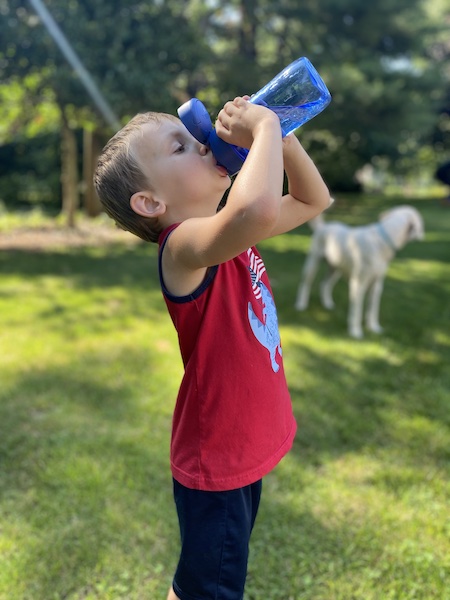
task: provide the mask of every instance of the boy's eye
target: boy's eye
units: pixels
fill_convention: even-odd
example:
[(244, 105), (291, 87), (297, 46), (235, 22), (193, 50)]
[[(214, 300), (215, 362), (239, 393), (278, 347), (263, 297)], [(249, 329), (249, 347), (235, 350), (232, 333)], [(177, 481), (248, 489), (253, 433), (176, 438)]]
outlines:
[(184, 151), (185, 149), (185, 148), (184, 144), (179, 144), (176, 149), (175, 151), (176, 153), (180, 153)]

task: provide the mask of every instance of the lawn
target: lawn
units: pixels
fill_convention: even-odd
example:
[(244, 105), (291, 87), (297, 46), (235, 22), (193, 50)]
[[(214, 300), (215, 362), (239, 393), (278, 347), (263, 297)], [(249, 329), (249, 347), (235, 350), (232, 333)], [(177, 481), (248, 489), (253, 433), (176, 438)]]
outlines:
[[(4, 244), (0, 252), (0, 600), (164, 600), (177, 561), (178, 535), (168, 460), (171, 415), (182, 370), (176, 338), (159, 291), (154, 246), (110, 237), (99, 244), (89, 235), (83, 244), (26, 245)], [(308, 226), (260, 245), (276, 296), (287, 373), (299, 429), (293, 450), (265, 480), (261, 507), (252, 541), (246, 600), (450, 600), (450, 249), (450, 206), (432, 198), (407, 201), (419, 209), (425, 220), (426, 240), (405, 246), (390, 267), (381, 306), (382, 337), (370, 333), (360, 342), (346, 337), (347, 286), (341, 281), (336, 288), (337, 309), (331, 314), (319, 306), (317, 285), (313, 290), (311, 306), (304, 314), (294, 310), (296, 287), (310, 237)], [(363, 199), (338, 199), (329, 216), (357, 225), (374, 220), (379, 210), (406, 201), (398, 198), (367, 197)], [(0, 223), (1, 236), (13, 239), (16, 234)]]

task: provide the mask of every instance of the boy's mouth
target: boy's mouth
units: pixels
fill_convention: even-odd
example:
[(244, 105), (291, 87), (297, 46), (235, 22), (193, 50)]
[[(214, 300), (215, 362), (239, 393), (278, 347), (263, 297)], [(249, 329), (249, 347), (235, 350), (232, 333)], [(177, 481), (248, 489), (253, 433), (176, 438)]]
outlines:
[(226, 168), (221, 165), (217, 162), (216, 163), (216, 168), (217, 168), (223, 177), (228, 176), (228, 172)]

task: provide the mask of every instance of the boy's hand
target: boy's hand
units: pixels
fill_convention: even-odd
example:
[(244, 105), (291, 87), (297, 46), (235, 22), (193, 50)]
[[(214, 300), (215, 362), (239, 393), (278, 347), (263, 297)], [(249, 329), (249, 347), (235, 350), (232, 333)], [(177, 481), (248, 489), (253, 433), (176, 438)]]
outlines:
[(284, 161), (289, 160), (291, 156), (296, 154), (301, 146), (301, 145), (299, 140), (293, 132), (282, 138), (282, 143), (283, 157)]
[(218, 136), (225, 141), (244, 148), (250, 148), (258, 130), (264, 128), (268, 123), (272, 128), (275, 122), (282, 132), (278, 118), (273, 111), (265, 107), (247, 102), (248, 96), (243, 97), (237, 97), (232, 101), (226, 103), (218, 116), (216, 124), (216, 131)]
[(287, 152), (295, 145), (300, 142), (299, 141), (293, 132), (283, 137), (282, 142), (283, 152)]

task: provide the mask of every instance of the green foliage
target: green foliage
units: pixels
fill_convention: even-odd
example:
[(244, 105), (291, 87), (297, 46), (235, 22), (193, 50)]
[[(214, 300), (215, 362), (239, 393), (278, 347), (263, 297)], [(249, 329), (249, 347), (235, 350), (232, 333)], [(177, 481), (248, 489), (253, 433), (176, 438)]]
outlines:
[(53, 93), (48, 89), (40, 90), (41, 76), (31, 73), (21, 78), (15, 77), (0, 87), (0, 105), (1, 109), (0, 128), (0, 144), (4, 144), (20, 137), (30, 138), (58, 130), (57, 125), (59, 121), (59, 112), (55, 105)]
[[(217, 98), (216, 111), (223, 100), (236, 94), (236, 90), (254, 92), (287, 64), (302, 54), (308, 56), (322, 75), (333, 96), (333, 101), (324, 113), (302, 128), (300, 136), (315, 158), (319, 157), (326, 180), (334, 190), (354, 188), (356, 171), (377, 156), (387, 157), (390, 168), (395, 172), (398, 160), (415, 156), (432, 132), (445, 101), (445, 90), (441, 82), (450, 80), (449, 73), (445, 71), (445, 58), (448, 54), (448, 46), (438, 54), (436, 50), (438, 42), (449, 28), (445, 24), (450, 17), (449, 6), (436, 0), (430, 4), (417, 0), (392, 3), (388, 0), (364, 3), (359, 0), (327, 0), (299, 2), (281, 0), (275, 4), (262, 1), (229, 3), (235, 8), (234, 18), (223, 19), (218, 24), (212, 17), (209, 22), (215, 33), (223, 38), (222, 44), (216, 44), (218, 59), (212, 86), (224, 91)], [(253, 45), (242, 41), (242, 32), (253, 32)]]
[(29, 138), (23, 137), (14, 143), (6, 144), (0, 147), (0, 201), (10, 208), (31, 205), (59, 207), (60, 199), (60, 175), (59, 136), (56, 132)]
[[(0, 265), (2, 280), (0, 346), (2, 377), (0, 392), (0, 600), (138, 600), (165, 598), (177, 559), (178, 535), (169, 468), (169, 443), (171, 415), (182, 370), (175, 332), (160, 295), (154, 246), (124, 243), (101, 245), (1, 250)], [(252, 539), (246, 600), (447, 600), (450, 567), (449, 474), (450, 423), (449, 384), (450, 338), (448, 236), (450, 217), (448, 206), (426, 199), (413, 202), (425, 219), (426, 239), (404, 247), (389, 268), (381, 310), (385, 334), (356, 342), (345, 335), (347, 286), (336, 287), (337, 310), (332, 315), (318, 305), (318, 290), (314, 287), (311, 308), (300, 315), (293, 308), (300, 270), (311, 238), (307, 227), (264, 243), (261, 249), (272, 280), (278, 308), (286, 369), (299, 428), (293, 450), (265, 480), (262, 503)], [(328, 217), (359, 225), (375, 219), (380, 210), (405, 202), (405, 198), (369, 197), (365, 199), (339, 196)], [(32, 223), (23, 219), (22, 227), (30, 229)]]
[[(203, 100), (214, 119), (223, 102), (239, 94), (255, 92), (291, 61), (304, 54), (310, 58), (329, 87), (334, 100), (324, 113), (303, 127), (299, 135), (319, 163), (326, 180), (334, 190), (357, 188), (356, 174), (361, 167), (382, 160), (392, 172), (418, 168), (420, 148), (432, 145), (438, 154), (445, 154), (449, 141), (450, 84), (448, 30), (450, 11), (448, 0), (375, 0), (366, 4), (360, 0), (280, 0), (276, 3), (265, 0), (185, 1), (179, 0), (125, 3), (118, 0), (47, 0), (45, 4), (122, 122), (138, 111), (153, 109), (174, 113), (183, 100), (196, 95)], [(0, 139), (12, 138), (26, 127), (30, 130), (59, 128), (59, 106), (74, 127), (104, 125), (81, 82), (29, 4), (16, 0), (0, 0), (0, 39), (0, 73), (3, 85), (0, 119)]]
[[(81, 61), (97, 82), (106, 98), (121, 118), (149, 108), (149, 101), (155, 110), (173, 111), (176, 105), (177, 79), (197, 66), (204, 53), (204, 45), (196, 38), (194, 28), (181, 12), (167, 3), (134, 2), (125, 6), (120, 1), (104, 2), (99, 0), (92, 2), (51, 0), (45, 4), (56, 22)], [(7, 3), (1, 2), (0, 9), (5, 16), (0, 29), (6, 50), (1, 55), (0, 68), (3, 78), (22, 77), (30, 72), (38, 72), (41, 77), (41, 88), (51, 88), (60, 107), (74, 106), (79, 110), (91, 105), (91, 101), (80, 81), (55, 42), (34, 12), (32, 6), (16, 0)]]

